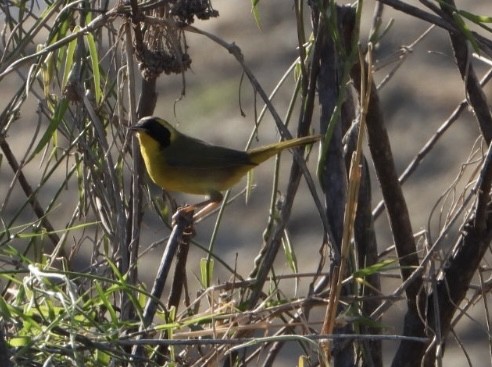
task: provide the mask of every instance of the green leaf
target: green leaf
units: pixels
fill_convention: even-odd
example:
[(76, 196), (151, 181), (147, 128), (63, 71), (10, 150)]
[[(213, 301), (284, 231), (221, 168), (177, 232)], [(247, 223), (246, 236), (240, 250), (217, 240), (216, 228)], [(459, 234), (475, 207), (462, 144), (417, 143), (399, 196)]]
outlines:
[(247, 174), (246, 188), (245, 195), (245, 200), (246, 204), (247, 204), (251, 195), (251, 193), (254, 187), (254, 172), (253, 170), (249, 170)]
[(101, 103), (103, 95), (100, 82), (101, 78), (100, 77), (99, 63), (99, 59), (95, 42), (92, 34), (88, 34), (84, 36), (86, 37), (88, 43), (91, 60), (93, 77), (94, 82), (95, 98), (97, 103)]
[(25, 232), (16, 234), (16, 238), (28, 238), (39, 237), (51, 234), (58, 233), (65, 233), (69, 231), (81, 229), (88, 227), (94, 226), (101, 223), (98, 220), (97, 222), (93, 222), (77, 224), (77, 225), (58, 230), (52, 231), (48, 231), (42, 230), (39, 232)]
[(285, 256), (286, 256), (288, 266), (292, 271), (294, 273), (298, 273), (297, 259), (288, 234), (285, 230), (282, 239), (282, 244)]
[[(68, 44), (65, 56), (65, 61), (63, 77), (62, 82), (62, 90), (64, 89), (68, 81), (70, 72), (71, 72), (73, 65), (73, 60), (75, 51), (77, 44), (77, 39), (74, 39)], [(75, 33), (79, 31), (80, 27), (76, 26), (73, 31)]]
[(11, 319), (12, 317), (9, 307), (2, 296), (1, 298), (0, 296), (0, 314), (2, 317), (2, 319), (7, 320)]
[(396, 259), (387, 259), (380, 262), (359, 270), (353, 273), (354, 278), (361, 277), (365, 277), (378, 273), (387, 268), (391, 265), (395, 263), (396, 263)]
[(367, 317), (362, 316), (353, 321), (359, 325), (360, 325), (373, 328), (384, 329), (390, 329), (392, 328), (388, 325), (381, 322), (379, 322)]
[(208, 288), (210, 284), (210, 280), (212, 279), (214, 270), (214, 260), (212, 259), (202, 258), (200, 261), (200, 269), (201, 283), (203, 288)]
[(94, 285), (99, 298), (99, 301), (103, 303), (107, 311), (111, 317), (111, 319), (112, 323), (116, 324), (119, 320), (117, 315), (112, 305), (110, 300), (108, 299), (107, 294), (102, 288), (99, 282), (95, 282)]
[(251, 0), (252, 6), (252, 10), (251, 10), (255, 21), (258, 28), (261, 30), (261, 23), (260, 19), (259, 8), (258, 3), (259, 5), (259, 0)]
[(300, 63), (304, 62), (299, 58), (299, 60), (294, 67), (294, 71), (293, 76), (294, 74), (294, 80), (297, 82), (302, 76), (302, 64)]
[(9, 344), (11, 347), (18, 348), (26, 346), (30, 344), (32, 340), (32, 338), (28, 336), (19, 336), (17, 337), (12, 338), (9, 340)]
[(477, 15), (463, 10), (458, 10), (458, 13), (462, 16), (466, 18), (475, 23), (492, 23), (492, 17), (488, 16)]
[(492, 32), (492, 28), (488, 26), (484, 25), (487, 23), (492, 23), (492, 17), (473, 14), (469, 12), (463, 10), (459, 10), (458, 13), (463, 17), (467, 19), (481, 27), (489, 32)]
[(42, 150), (46, 146), (53, 136), (61, 121), (68, 107), (68, 101), (65, 99), (61, 99), (57, 105), (52, 118), (48, 127), (30, 158), (28, 159), (30, 160)]
[(46, 57), (43, 62), (41, 66), (41, 70), (44, 96), (48, 98), (50, 94), (50, 86), (53, 79), (55, 68), (55, 57), (53, 52), (50, 52)]
[(111, 360), (111, 355), (97, 348), (95, 351), (95, 354), (97, 362), (99, 362), (99, 365), (108, 365), (111, 363), (112, 359)]
[(467, 26), (463, 19), (458, 12), (454, 11), (452, 14), (455, 21), (455, 23), (460, 30), (468, 41), (469, 41), (472, 47), (476, 53), (480, 54), (480, 49), (476, 40), (469, 28)]

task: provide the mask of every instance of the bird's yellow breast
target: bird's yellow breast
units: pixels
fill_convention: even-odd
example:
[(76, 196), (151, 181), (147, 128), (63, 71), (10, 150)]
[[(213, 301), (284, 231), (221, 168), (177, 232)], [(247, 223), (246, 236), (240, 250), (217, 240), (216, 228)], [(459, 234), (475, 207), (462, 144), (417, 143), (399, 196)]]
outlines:
[(217, 167), (210, 169), (210, 167), (200, 167), (200, 163), (195, 166), (186, 165), (185, 167), (178, 164), (170, 164), (166, 152), (167, 149), (162, 147), (157, 141), (145, 133), (138, 132), (137, 136), (139, 140), (141, 153), (149, 175), (154, 182), (161, 187), (169, 191), (174, 191), (200, 195), (208, 195), (227, 190), (239, 181), (246, 172), (255, 166), (249, 165), (242, 164), (237, 166)]

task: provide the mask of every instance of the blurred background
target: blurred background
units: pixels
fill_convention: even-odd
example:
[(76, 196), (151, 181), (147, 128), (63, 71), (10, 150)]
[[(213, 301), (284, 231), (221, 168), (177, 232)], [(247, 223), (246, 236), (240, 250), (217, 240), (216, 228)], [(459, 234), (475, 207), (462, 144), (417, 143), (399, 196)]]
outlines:
[[(404, 60), (388, 81), (380, 88), (379, 93), (398, 171), (402, 171), (465, 97), (463, 83), (455, 64), (447, 33), (439, 28), (428, 29), (430, 25), (386, 6), (383, 15), (383, 26), (394, 22), (374, 51), (375, 68), (374, 81), (380, 84), (400, 60)], [(182, 132), (210, 142), (238, 149), (244, 148), (254, 127), (256, 117), (263, 105), (247, 81), (242, 79), (242, 69), (235, 59), (223, 48), (200, 35), (187, 32), (188, 51), (192, 59), (191, 69), (185, 75), (185, 86), (181, 75), (163, 76), (158, 79), (158, 101), (155, 113), (177, 126)], [(472, 112), (466, 110), (443, 136), (403, 187), (417, 240), (424, 247), (426, 237), (435, 238), (448, 209), (457, 203), (460, 193), (473, 179), (474, 160), (479, 158), (486, 148), (479, 139), (479, 131)], [(259, 1), (259, 25), (253, 16), (250, 0), (213, 0), (213, 6), (220, 14), (219, 18), (195, 22), (194, 26), (216, 35), (240, 48), (248, 65), (266, 92), (270, 93), (297, 57), (297, 38), (295, 16), (291, 3), (283, 0)], [(248, 273), (263, 242), (263, 234), (269, 213), (273, 160), (257, 168), (254, 173), (254, 188), (246, 204), (244, 195), (239, 195), (226, 209), (215, 243), (214, 252), (244, 275)], [(296, 253), (300, 272), (314, 272), (322, 240), (319, 218), (306, 185), (303, 181), (288, 226), (288, 232)], [(456, 366), (489, 366), (490, 357), (483, 302), (465, 316), (455, 331), (457, 338), (467, 346), (462, 350), (455, 339), (449, 338), (443, 365)], [(147, 248), (151, 243), (167, 237), (170, 231), (161, 222), (151, 207), (150, 198), (159, 196), (161, 191), (149, 181), (150, 195), (146, 195), (142, 238), (144, 269), (139, 275), (141, 280), (152, 284), (164, 245)], [(56, 228), (63, 228), (77, 203), (73, 196), (77, 194), (76, 182), (60, 188), (69, 167), (59, 166), (47, 184), (42, 185), (39, 199), (45, 207), (55, 192), (60, 191), (59, 204), (51, 211), (50, 219)], [(2, 222), (26, 223), (34, 219), (29, 207), (19, 210), (18, 203), (25, 203), (25, 196), (19, 188), (12, 188), (15, 176), (4, 161), (0, 167), (0, 197)], [(16, 156), (22, 158), (35, 133), (33, 129), (39, 119), (37, 96), (31, 93), (19, 113), (19, 120), (9, 130), (7, 138)], [(252, 145), (257, 146), (273, 142), (279, 139), (273, 120), (268, 112)], [(281, 117), (285, 115), (295, 81), (291, 74), (272, 101)], [(50, 152), (44, 152), (23, 168), (34, 190), (40, 179), (40, 170), (48, 169), (42, 164)], [(383, 319), (388, 334), (399, 334), (404, 306), (397, 303)], [(376, 220), (376, 233), (380, 252), (392, 245), (391, 233), (384, 213)], [(198, 288), (198, 262), (207, 255), (198, 248), (191, 248), (187, 278)], [(12, 73), (3, 78), (1, 93), (8, 96), (18, 88), (18, 79), (27, 77), (29, 69), (25, 67), (18, 73)], [(196, 225), (196, 241), (207, 248), (214, 225), (214, 216)], [(490, 1), (461, 1), (456, 4), (474, 14), (491, 15)], [(93, 249), (89, 238), (73, 246), (81, 246), (75, 267), (82, 271), (89, 263)], [(368, 38), (375, 3), (366, 1), (361, 36)], [(292, 155), (287, 152), (282, 155), (280, 187), (285, 189)], [(289, 298), (305, 295), (307, 283), (291, 281)], [(277, 259), (277, 275), (292, 274), (285, 259), (280, 253)], [(383, 278), (383, 293), (388, 294), (400, 284), (400, 279)], [(190, 195), (172, 194), (178, 204), (192, 203), (202, 199)], [(373, 206), (381, 200), (378, 182), (372, 172)], [(217, 282), (229, 281), (230, 273), (218, 266), (214, 276)], [(388, 364), (396, 347), (396, 342), (386, 342), (385, 347), (385, 360)], [(309, 162), (309, 170), (315, 176), (317, 164), (317, 146)], [(490, 66), (474, 59), (480, 77)], [(247, 184), (244, 180), (233, 189), (232, 195), (240, 193)], [(19, 237), (12, 242), (22, 248), (26, 240)], [(313, 132), (320, 132), (316, 115), (312, 126)], [(293, 365), (286, 354), (281, 365)], [(4, 109), (9, 98), (0, 99), (0, 108)], [(456, 181), (456, 188), (445, 195)], [(490, 86), (483, 88), (490, 94)], [(130, 166), (130, 157), (124, 163)]]

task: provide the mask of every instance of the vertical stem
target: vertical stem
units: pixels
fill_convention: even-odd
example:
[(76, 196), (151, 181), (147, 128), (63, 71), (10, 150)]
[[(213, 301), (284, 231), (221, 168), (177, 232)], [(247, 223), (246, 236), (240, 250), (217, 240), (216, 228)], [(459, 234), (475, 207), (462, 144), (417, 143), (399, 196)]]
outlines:
[[(138, 270), (137, 262), (139, 249), (140, 225), (142, 217), (142, 192), (141, 187), (143, 179), (143, 169), (142, 160), (140, 159), (138, 143), (133, 137), (131, 147), (133, 157), (136, 157), (133, 161), (133, 177), (131, 191), (132, 195), (131, 198), (132, 202), (131, 213), (131, 229), (129, 247), (128, 270), (130, 271), (129, 278), (130, 284), (136, 284), (138, 276), (137, 270)], [(125, 25), (126, 43), (126, 55), (128, 82), (128, 100), (129, 120), (131, 124), (135, 123), (137, 119), (136, 111), (135, 82), (131, 25), (127, 22)]]

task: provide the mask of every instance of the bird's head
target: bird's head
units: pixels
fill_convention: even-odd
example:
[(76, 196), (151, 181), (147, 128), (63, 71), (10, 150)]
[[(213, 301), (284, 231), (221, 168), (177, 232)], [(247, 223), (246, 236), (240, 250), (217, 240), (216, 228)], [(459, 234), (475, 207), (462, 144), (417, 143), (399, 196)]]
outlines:
[(154, 140), (159, 144), (161, 148), (165, 148), (171, 144), (171, 143), (176, 137), (178, 133), (168, 122), (160, 118), (153, 116), (149, 116), (141, 119), (133, 126), (129, 129), (138, 133), (139, 139), (144, 137), (150, 138)]

